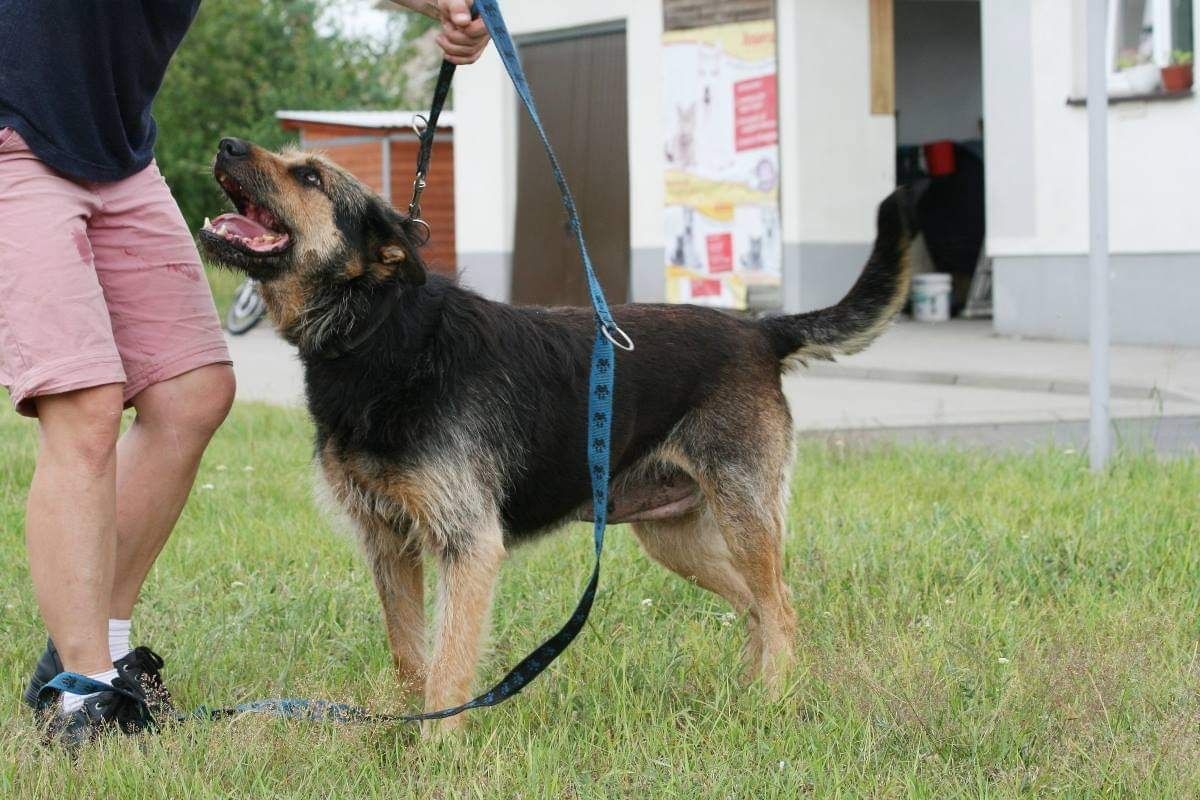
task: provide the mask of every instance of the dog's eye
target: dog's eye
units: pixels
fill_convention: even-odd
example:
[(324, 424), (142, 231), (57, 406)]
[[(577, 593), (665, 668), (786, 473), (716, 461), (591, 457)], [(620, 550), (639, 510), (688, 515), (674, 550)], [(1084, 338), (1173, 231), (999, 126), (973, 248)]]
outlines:
[(322, 179), (320, 174), (316, 169), (309, 167), (297, 167), (294, 172), (295, 176), (304, 184), (313, 187), (320, 188), (322, 184)]

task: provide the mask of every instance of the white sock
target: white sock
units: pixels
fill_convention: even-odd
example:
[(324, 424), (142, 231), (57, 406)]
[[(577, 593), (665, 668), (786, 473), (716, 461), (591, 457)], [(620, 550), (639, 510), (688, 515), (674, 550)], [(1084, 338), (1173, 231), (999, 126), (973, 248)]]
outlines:
[[(65, 716), (70, 714), (81, 708), (86, 700), (95, 696), (95, 694), (79, 695), (67, 693), (63, 693), (61, 697), (61, 704), (60, 713)], [(117, 670), (113, 668), (101, 673), (88, 675), (89, 678), (111, 686), (112, 682), (118, 675)]]
[(131, 619), (108, 619), (108, 642), (111, 660), (115, 662), (128, 654), (132, 649), (130, 645), (131, 625)]

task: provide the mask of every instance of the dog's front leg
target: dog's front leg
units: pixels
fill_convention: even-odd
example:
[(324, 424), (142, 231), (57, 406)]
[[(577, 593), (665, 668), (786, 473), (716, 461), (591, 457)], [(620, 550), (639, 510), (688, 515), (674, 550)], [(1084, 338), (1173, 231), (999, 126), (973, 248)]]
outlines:
[(394, 531), (384, 529), (379, 535), (365, 539), (374, 579), (382, 605), (385, 624), (398, 681), (403, 694), (419, 696), (425, 680), (426, 671), (424, 647), (425, 623), (423, 572), (420, 552), (405, 546)]
[[(504, 553), (502, 530), (498, 519), (493, 519), (438, 553), (438, 623), (434, 653), (429, 666), (425, 696), (427, 712), (457, 705), (469, 700), (472, 681), (482, 642), (487, 630), (493, 592)], [(426, 733), (459, 728), (464, 718), (460, 715), (438, 722), (426, 723)]]

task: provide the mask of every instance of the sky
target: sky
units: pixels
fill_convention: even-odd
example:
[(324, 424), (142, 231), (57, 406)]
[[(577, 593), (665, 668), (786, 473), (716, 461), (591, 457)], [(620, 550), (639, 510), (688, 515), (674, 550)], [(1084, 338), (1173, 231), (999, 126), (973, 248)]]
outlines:
[(352, 36), (373, 38), (383, 35), (386, 29), (385, 21), (391, 14), (396, 13), (404, 14), (409, 12), (402, 10), (395, 12), (378, 11), (373, 8), (375, 0), (338, 0), (336, 9), (329, 13), (337, 15), (342, 28)]

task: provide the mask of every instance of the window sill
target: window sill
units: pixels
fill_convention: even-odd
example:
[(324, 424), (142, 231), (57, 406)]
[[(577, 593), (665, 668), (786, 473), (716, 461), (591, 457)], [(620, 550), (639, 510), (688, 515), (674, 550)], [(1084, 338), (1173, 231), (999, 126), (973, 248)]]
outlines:
[[(1126, 95), (1109, 95), (1109, 104), (1113, 105), (1130, 103), (1176, 101), (1192, 98), (1195, 94), (1193, 87), (1185, 90), (1173, 92), (1158, 91), (1144, 94)], [(1069, 107), (1087, 107), (1087, 97), (1069, 97), (1066, 102)]]

